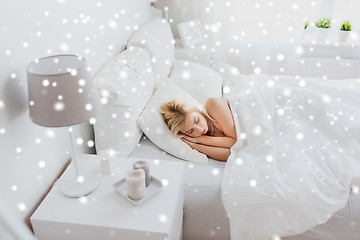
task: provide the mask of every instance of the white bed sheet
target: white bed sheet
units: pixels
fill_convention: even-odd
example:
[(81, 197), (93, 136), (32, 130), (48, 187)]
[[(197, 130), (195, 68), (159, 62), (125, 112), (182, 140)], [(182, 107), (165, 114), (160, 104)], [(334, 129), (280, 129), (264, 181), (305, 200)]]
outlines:
[[(184, 190), (184, 223), (183, 240), (204, 240), (213, 239), (230, 240), (230, 231), (228, 219), (221, 199), (221, 184), (225, 163), (210, 159), (208, 164), (204, 164), (188, 162), (185, 163)], [(345, 208), (337, 212), (331, 217), (327, 223), (318, 226), (302, 234), (290, 237), (282, 238), (284, 240), (355, 240), (360, 239), (360, 194), (351, 193), (349, 200)], [(141, 140), (137, 147), (128, 157), (141, 158), (161, 159), (179, 161), (183, 161), (165, 152), (159, 148), (144, 136)]]

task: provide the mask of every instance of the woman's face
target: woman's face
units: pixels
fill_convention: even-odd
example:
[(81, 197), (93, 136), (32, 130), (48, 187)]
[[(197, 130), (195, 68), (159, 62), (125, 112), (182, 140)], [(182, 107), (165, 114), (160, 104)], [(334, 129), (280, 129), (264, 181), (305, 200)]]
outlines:
[(194, 111), (190, 112), (185, 115), (185, 123), (183, 127), (181, 128), (180, 132), (188, 136), (193, 137), (198, 137), (204, 134), (208, 131), (208, 128), (207, 123), (205, 118), (201, 113)]

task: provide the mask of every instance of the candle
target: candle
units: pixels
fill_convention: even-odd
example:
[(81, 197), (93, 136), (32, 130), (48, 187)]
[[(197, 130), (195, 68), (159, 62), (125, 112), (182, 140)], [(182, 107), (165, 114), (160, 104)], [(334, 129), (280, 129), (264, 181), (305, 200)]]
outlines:
[(111, 173), (110, 160), (114, 155), (114, 150), (113, 150), (109, 148), (107, 149), (102, 150), (99, 152), (100, 160), (100, 170), (102, 175), (112, 174)]
[(109, 159), (106, 157), (102, 157), (101, 160), (101, 171), (102, 175), (112, 174), (111, 173), (111, 171)]
[(145, 172), (145, 179), (146, 187), (150, 184), (151, 180), (151, 177), (148, 163), (145, 161), (138, 161), (133, 164), (133, 169), (143, 169)]
[(132, 199), (134, 200), (138, 200), (142, 199), (145, 193), (145, 173), (143, 169), (135, 169), (137, 170), (132, 170), (127, 172), (126, 177), (126, 186), (127, 196)]

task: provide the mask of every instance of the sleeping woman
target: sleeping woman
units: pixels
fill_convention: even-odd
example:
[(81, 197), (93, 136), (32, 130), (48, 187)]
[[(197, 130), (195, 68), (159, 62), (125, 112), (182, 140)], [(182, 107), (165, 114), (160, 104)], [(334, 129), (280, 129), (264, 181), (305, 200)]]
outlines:
[(228, 99), (222, 98), (209, 98), (204, 107), (207, 113), (203, 112), (194, 106), (188, 105), (176, 100), (169, 101), (161, 105), (160, 111), (163, 116), (166, 123), (173, 134), (177, 135), (181, 134), (185, 135), (180, 139), (192, 148), (214, 159), (226, 162), (230, 154), (230, 149), (237, 141), (235, 125), (234, 122)]

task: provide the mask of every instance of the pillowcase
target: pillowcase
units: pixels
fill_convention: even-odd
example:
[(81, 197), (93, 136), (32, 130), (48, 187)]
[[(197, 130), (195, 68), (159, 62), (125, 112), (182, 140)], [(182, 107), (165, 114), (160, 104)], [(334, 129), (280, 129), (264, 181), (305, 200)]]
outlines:
[(142, 131), (135, 121), (148, 102), (153, 92), (154, 77), (152, 73), (152, 67), (149, 55), (145, 49), (132, 47), (116, 56), (105, 65), (101, 69), (94, 79), (103, 103), (103, 110), (96, 118), (96, 122), (94, 125), (95, 141), (96, 149), (98, 153), (105, 150), (113, 150), (116, 156), (126, 156), (130, 154), (137, 145), (142, 135)]
[(161, 20), (157, 19), (140, 27), (133, 35), (128, 42), (128, 47), (133, 46), (140, 47), (145, 49), (149, 52), (153, 66), (155, 77), (155, 83), (154, 88), (156, 89), (159, 84), (160, 86), (160, 79), (164, 77), (168, 77), (170, 73), (173, 62), (175, 58), (174, 47), (174, 43), (175, 43), (169, 23), (163, 19)]
[(221, 75), (215, 71), (200, 64), (181, 60), (175, 60), (173, 66), (170, 78), (179, 86), (181, 87), (203, 105), (205, 105), (207, 99), (211, 97), (222, 97), (222, 85), (223, 81)]
[(182, 101), (193, 105), (201, 109), (203, 109), (202, 105), (180, 87), (170, 80), (168, 80), (160, 85), (138, 119), (140, 127), (147, 137), (156, 145), (168, 153), (182, 159), (197, 162), (207, 163), (208, 159), (207, 156), (191, 148), (178, 137), (173, 135), (164, 120), (159, 108), (163, 103), (173, 99), (178, 99)]

